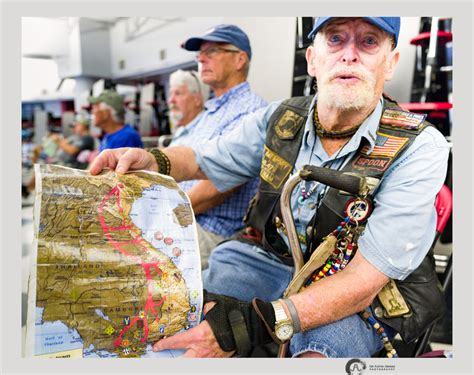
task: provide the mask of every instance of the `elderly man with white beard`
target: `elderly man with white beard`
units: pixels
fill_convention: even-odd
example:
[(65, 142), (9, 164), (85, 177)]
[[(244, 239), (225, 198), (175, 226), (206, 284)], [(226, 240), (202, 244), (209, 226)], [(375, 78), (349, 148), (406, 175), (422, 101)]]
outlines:
[(180, 69), (170, 74), (169, 85), (169, 95), (168, 99), (169, 113), (169, 118), (177, 128), (173, 136), (173, 142), (179, 144), (178, 139), (186, 137), (199, 120), (204, 109), (204, 104), (209, 97), (210, 91), (210, 87), (202, 82), (197, 72), (193, 71), (184, 71)]
[[(308, 73), (317, 79), (318, 91), (314, 97), (293, 98), (273, 104), (247, 117), (243, 125), (227, 135), (193, 148), (169, 148), (153, 155), (140, 150), (126, 149), (108, 151), (101, 154), (91, 167), (91, 173), (96, 174), (105, 167), (115, 168), (120, 174), (130, 169), (147, 169), (168, 173), (178, 180), (195, 178), (210, 179), (221, 192), (260, 175), (259, 191), (251, 203), (246, 218), (246, 228), (239, 236), (216, 247), (209, 260), (209, 269), (202, 274), (206, 291), (204, 321), (193, 329), (158, 341), (153, 349), (185, 348), (187, 357), (262, 356), (269, 342), (289, 343), (289, 356), (297, 357), (369, 357), (384, 348), (388, 356), (397, 356), (389, 341), (397, 332), (408, 341), (414, 340), (443, 312), (442, 297), (437, 284), (429, 250), (434, 235), (436, 219), (434, 200), (444, 181), (447, 166), (448, 146), (442, 135), (425, 121), (425, 116), (404, 111), (394, 100), (383, 94), (384, 83), (392, 78), (399, 58), (397, 46), (400, 24), (399, 17), (363, 17), (351, 18), (319, 17), (309, 37), (315, 41), (307, 50)], [(302, 180), (292, 192), (291, 207), (305, 262), (323, 247), (330, 255), (310, 275), (302, 287), (288, 297), (285, 291), (293, 277), (294, 264), (289, 252), (289, 242), (279, 203), (282, 186), (291, 174), (296, 174), (306, 164), (363, 176), (371, 181), (369, 193), (354, 196), (317, 182)]]

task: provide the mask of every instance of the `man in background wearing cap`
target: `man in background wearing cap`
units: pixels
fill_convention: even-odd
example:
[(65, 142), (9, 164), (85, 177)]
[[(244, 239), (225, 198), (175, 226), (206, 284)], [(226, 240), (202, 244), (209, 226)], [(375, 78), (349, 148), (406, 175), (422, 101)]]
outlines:
[[(294, 357), (369, 357), (384, 347), (390, 356), (395, 356), (388, 340), (397, 332), (408, 341), (415, 338), (443, 313), (443, 300), (428, 252), (434, 235), (436, 220), (434, 200), (443, 183), (447, 168), (448, 146), (443, 136), (424, 120), (425, 116), (404, 111), (383, 94), (384, 83), (392, 78), (399, 56), (396, 50), (400, 21), (399, 17), (327, 18), (317, 18), (311, 35), (315, 42), (307, 49), (308, 74), (317, 78), (318, 92), (315, 97), (294, 98), (270, 105), (265, 109), (247, 117), (243, 125), (229, 135), (189, 149), (183, 148), (167, 149), (155, 155), (133, 150), (105, 153), (91, 166), (91, 173), (95, 174), (105, 167), (115, 168), (118, 172), (143, 168), (168, 172), (176, 179), (209, 178), (220, 191), (225, 191), (259, 174), (262, 181), (246, 222), (248, 227), (241, 241), (229, 241), (215, 248), (209, 260), (209, 269), (203, 273), (204, 288), (209, 292), (205, 298), (205, 320), (197, 327), (157, 342), (153, 349), (186, 348), (186, 356), (214, 357), (258, 355), (257, 349), (267, 342), (289, 342), (289, 354)], [(293, 262), (288, 253), (288, 241), (278, 202), (284, 181), (307, 164), (371, 177), (373, 205), (370, 196), (354, 197), (317, 183), (302, 181), (293, 191), (291, 207), (305, 260), (321, 243), (331, 254), (304, 287), (285, 299), (281, 299), (293, 275)], [(388, 285), (386, 304), (381, 305), (377, 294)], [(403, 297), (398, 296), (390, 279), (395, 279)]]
[[(187, 134), (172, 142), (171, 146), (180, 145), (192, 146), (204, 143), (209, 140), (230, 132), (234, 128), (239, 127), (243, 116), (267, 105), (263, 99), (251, 91), (247, 79), (252, 55), (250, 42), (246, 34), (238, 27), (234, 25), (219, 25), (206, 32), (203, 36), (190, 38), (183, 43), (182, 47), (190, 51), (197, 51), (197, 60), (200, 65), (201, 80), (213, 90), (215, 97), (205, 103), (205, 110), (197, 121), (193, 123), (191, 128), (186, 130)], [(207, 260), (212, 249), (219, 243), (232, 235), (243, 227), (242, 219), (245, 214), (249, 201), (256, 192), (258, 179), (254, 179), (225, 193), (219, 192), (210, 181), (187, 181), (180, 184), (190, 197), (197, 222), (202, 268), (207, 268), (208, 264)]]
[(86, 150), (94, 150), (95, 144), (93, 137), (89, 134), (89, 120), (86, 114), (78, 114), (75, 119), (74, 123), (72, 124), (73, 128), (73, 134), (65, 139), (58, 134), (53, 134), (52, 139), (57, 143), (59, 150), (56, 155), (57, 163), (69, 167), (83, 169), (87, 167), (87, 163), (81, 163), (77, 158), (80, 152)]
[(88, 98), (89, 102), (92, 106), (93, 123), (105, 133), (105, 134), (99, 145), (99, 151), (124, 147), (138, 147), (142, 148), (143, 144), (140, 136), (138, 132), (127, 124), (124, 124), (124, 116), (125, 112), (123, 99), (119, 94), (112, 90), (104, 90), (99, 96)]

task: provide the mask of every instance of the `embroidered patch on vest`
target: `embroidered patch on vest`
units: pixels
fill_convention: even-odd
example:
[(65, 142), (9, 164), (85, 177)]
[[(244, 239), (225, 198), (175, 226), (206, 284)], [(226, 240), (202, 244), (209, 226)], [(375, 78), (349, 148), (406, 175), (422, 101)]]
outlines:
[(352, 163), (353, 167), (358, 170), (371, 169), (382, 171), (385, 171), (389, 165), (392, 158), (388, 157), (374, 157), (366, 155), (360, 154)]
[(421, 126), (425, 119), (427, 115), (425, 114), (420, 114), (409, 112), (397, 110), (390, 109), (386, 109), (383, 113), (380, 123), (408, 129), (417, 129)]
[[(371, 157), (384, 156), (391, 157), (395, 157), (403, 146), (409, 141), (409, 137), (399, 137), (379, 132), (377, 132), (377, 136), (374, 147), (370, 155)], [(369, 145), (366, 145), (362, 148), (361, 153), (368, 156), (369, 150)]]
[(265, 145), (264, 150), (264, 155), (262, 159), (262, 162), (260, 175), (261, 179), (267, 182), (275, 189), (279, 189), (282, 184), (290, 173), (292, 169), (291, 164), (270, 149)]
[(280, 139), (284, 139), (289, 140), (294, 138), (303, 123), (304, 117), (299, 115), (292, 111), (287, 109), (281, 117), (275, 127), (275, 131), (277, 135)]

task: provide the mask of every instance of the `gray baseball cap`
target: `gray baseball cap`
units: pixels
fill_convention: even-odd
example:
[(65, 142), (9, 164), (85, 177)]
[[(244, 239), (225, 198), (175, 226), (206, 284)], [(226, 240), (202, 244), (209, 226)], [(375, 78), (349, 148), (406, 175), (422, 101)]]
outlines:
[(117, 111), (117, 113), (123, 115), (125, 111), (123, 98), (114, 90), (104, 90), (101, 94), (95, 97), (89, 97), (88, 100), (90, 104), (98, 104), (102, 102), (109, 105)]

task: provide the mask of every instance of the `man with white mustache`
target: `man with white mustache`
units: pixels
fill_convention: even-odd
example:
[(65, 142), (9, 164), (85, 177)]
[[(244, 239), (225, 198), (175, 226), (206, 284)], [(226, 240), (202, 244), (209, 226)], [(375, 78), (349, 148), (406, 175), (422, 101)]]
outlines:
[(177, 128), (173, 135), (173, 141), (176, 143), (177, 138), (184, 136), (183, 132), (188, 133), (191, 129), (199, 120), (203, 110), (205, 101), (209, 98), (209, 94), (210, 90), (209, 86), (203, 83), (200, 78), (198, 72), (192, 71), (184, 71), (180, 69), (170, 74), (169, 85), (169, 95), (168, 99), (169, 113), (169, 118)]
[[(169, 148), (153, 155), (134, 149), (111, 150), (99, 156), (91, 167), (91, 173), (95, 174), (105, 167), (115, 168), (120, 174), (129, 169), (148, 169), (168, 173), (178, 180), (197, 178), (210, 179), (220, 191), (226, 191), (259, 174), (260, 178), (259, 192), (252, 201), (246, 219), (247, 228), (239, 237), (218, 246), (209, 258), (209, 269), (202, 274), (206, 291), (204, 320), (198, 327), (158, 341), (153, 350), (185, 348), (187, 357), (265, 356), (265, 344), (289, 342), (289, 355), (293, 357), (369, 357), (384, 348), (388, 356), (397, 356), (390, 341), (397, 332), (408, 342), (420, 336), (429, 325), (443, 314), (443, 301), (429, 251), (436, 225), (435, 198), (445, 179), (449, 147), (443, 136), (425, 121), (425, 116), (405, 111), (383, 93), (384, 83), (392, 78), (400, 55), (396, 48), (400, 26), (400, 17), (318, 17), (309, 36), (314, 42), (306, 51), (308, 73), (317, 79), (318, 91), (314, 97), (293, 98), (276, 103), (247, 117), (243, 125), (228, 135), (192, 148)], [(357, 197), (341, 193), (322, 184), (303, 181), (292, 191), (291, 208), (305, 261), (318, 246), (328, 247), (331, 252), (324, 265), (315, 269), (305, 286), (289, 297), (281, 299), (292, 278), (294, 264), (288, 250), (288, 240), (279, 205), (282, 186), (287, 179), (308, 164), (370, 177), (371, 185), (370, 193)], [(383, 298), (382, 288), (390, 298)]]

